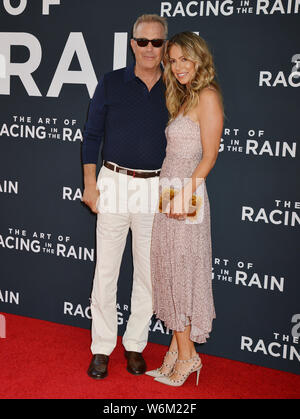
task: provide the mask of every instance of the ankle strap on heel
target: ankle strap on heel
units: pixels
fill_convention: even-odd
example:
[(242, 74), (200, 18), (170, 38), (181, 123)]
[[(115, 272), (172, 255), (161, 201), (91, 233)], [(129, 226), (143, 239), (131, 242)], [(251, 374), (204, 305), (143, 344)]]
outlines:
[(167, 356), (167, 354), (178, 355), (178, 351), (167, 351), (166, 354)]
[(174, 364), (169, 364), (165, 362), (165, 360), (168, 354), (176, 355), (176, 356), (178, 355), (178, 351), (167, 351), (164, 357), (163, 363), (162, 363), (161, 367), (160, 367), (156, 370), (160, 371), (164, 367), (171, 368), (171, 372), (172, 371)]
[[(179, 372), (176, 368), (177, 367), (174, 367), (173, 372), (183, 377), (181, 380), (173, 380), (177, 382), (187, 378), (191, 373), (195, 371), (199, 368), (200, 369), (202, 365), (201, 362), (201, 360), (198, 354), (193, 357), (187, 360), (179, 360), (178, 358), (176, 362), (181, 363), (187, 363), (193, 361), (194, 361), (189, 370), (184, 373)], [(200, 365), (196, 369), (198, 362), (199, 361), (200, 361)]]
[(200, 360), (200, 358), (198, 354), (196, 355), (191, 358), (187, 360), (183, 360), (177, 359), (177, 362), (182, 363), (187, 363), (192, 361), (193, 360)]

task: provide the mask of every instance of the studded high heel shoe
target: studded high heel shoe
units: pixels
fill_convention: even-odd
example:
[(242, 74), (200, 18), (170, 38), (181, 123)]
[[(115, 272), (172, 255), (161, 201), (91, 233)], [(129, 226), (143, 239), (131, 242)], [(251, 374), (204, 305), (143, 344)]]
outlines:
[[(161, 377), (167, 377), (172, 371), (177, 359), (178, 353), (177, 351), (167, 351), (164, 357), (163, 363), (162, 363), (161, 367), (158, 368), (153, 370), (147, 371), (145, 374), (156, 378)], [(174, 363), (172, 364), (166, 363), (165, 361), (167, 357), (168, 354), (173, 354), (171, 355), (175, 356)], [(167, 372), (163, 373), (161, 371), (162, 367), (164, 367), (168, 368)]]
[[(154, 378), (156, 379), (154, 380), (164, 384), (175, 387), (183, 385), (184, 383), (187, 379), (192, 373), (197, 372), (196, 381), (196, 385), (198, 385), (199, 380), (199, 376), (202, 366), (201, 360), (198, 354), (188, 360), (178, 360), (175, 362), (183, 363), (187, 363), (193, 361), (194, 361), (190, 369), (184, 374), (179, 372), (174, 368), (176, 368), (174, 365), (173, 373), (175, 373), (182, 377), (181, 379), (175, 380), (172, 379), (167, 376)], [(200, 366), (199, 364), (200, 361)]]

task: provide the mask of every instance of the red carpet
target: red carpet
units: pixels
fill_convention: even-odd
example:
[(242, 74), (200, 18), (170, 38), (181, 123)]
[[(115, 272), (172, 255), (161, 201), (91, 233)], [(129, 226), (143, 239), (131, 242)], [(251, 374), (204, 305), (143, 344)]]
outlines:
[[(5, 399), (124, 399), (207, 399), (286, 398), (295, 399), (300, 397), (300, 376), (208, 355), (202, 355), (203, 364), (198, 389), (195, 385), (195, 374), (190, 377), (182, 387), (172, 388), (156, 382), (149, 376), (133, 376), (126, 371), (126, 364), (120, 338), (117, 347), (110, 358), (109, 375), (106, 379), (97, 381), (88, 377), (86, 373), (91, 357), (90, 350), (90, 334), (89, 330), (6, 314), (6, 339), (0, 339), (1, 366), (0, 371), (0, 398)], [(166, 350), (166, 346), (149, 343), (143, 353), (150, 369), (158, 366)]]

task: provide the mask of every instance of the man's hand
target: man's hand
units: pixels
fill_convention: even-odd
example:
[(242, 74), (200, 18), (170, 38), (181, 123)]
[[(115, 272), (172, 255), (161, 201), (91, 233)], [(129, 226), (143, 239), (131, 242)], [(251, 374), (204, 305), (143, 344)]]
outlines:
[(100, 197), (100, 193), (96, 186), (96, 185), (92, 186), (89, 186), (85, 187), (82, 199), (82, 202), (86, 204), (91, 210), (92, 212), (97, 213), (98, 213), (97, 204), (98, 198)]
[(84, 170), (84, 186), (85, 184), (82, 200), (83, 204), (84, 203), (90, 208), (92, 212), (97, 213), (98, 213), (97, 206), (97, 201), (100, 196), (100, 193), (97, 187), (96, 172), (96, 165), (94, 164), (84, 164), (83, 168)]

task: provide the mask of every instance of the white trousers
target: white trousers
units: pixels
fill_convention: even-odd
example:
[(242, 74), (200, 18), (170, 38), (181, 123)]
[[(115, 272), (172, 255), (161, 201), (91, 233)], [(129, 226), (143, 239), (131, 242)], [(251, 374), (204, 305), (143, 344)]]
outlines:
[(122, 342), (127, 351), (143, 352), (148, 340), (149, 323), (153, 313), (152, 304), (152, 293), (150, 263), (150, 248), (153, 219), (158, 200), (159, 177), (146, 178), (136, 178), (115, 172), (102, 165), (97, 181), (100, 192), (96, 232), (97, 259), (91, 298), (92, 328), (92, 339), (91, 350), (93, 354), (101, 354), (110, 355), (116, 345), (118, 328), (117, 321), (117, 284), (122, 257), (130, 227), (132, 231), (132, 250), (134, 267), (130, 314)]

